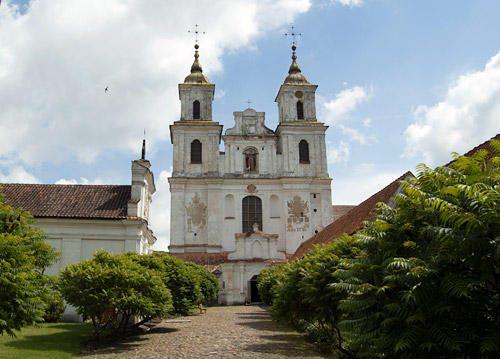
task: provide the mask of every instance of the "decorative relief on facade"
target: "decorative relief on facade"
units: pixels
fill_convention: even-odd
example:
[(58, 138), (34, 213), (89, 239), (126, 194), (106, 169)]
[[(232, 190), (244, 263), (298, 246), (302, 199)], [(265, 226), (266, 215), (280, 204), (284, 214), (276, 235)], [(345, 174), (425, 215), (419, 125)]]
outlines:
[(188, 232), (193, 232), (205, 228), (207, 221), (207, 207), (200, 199), (197, 192), (193, 197), (190, 204), (186, 207), (187, 219), (187, 227)]
[(249, 193), (256, 193), (258, 192), (256, 186), (253, 184), (249, 184), (246, 188), (246, 192)]
[(287, 229), (288, 232), (294, 232), (307, 231), (310, 225), (309, 214), (309, 207), (307, 201), (302, 200), (299, 196), (294, 196), (292, 200), (287, 201), (288, 208)]

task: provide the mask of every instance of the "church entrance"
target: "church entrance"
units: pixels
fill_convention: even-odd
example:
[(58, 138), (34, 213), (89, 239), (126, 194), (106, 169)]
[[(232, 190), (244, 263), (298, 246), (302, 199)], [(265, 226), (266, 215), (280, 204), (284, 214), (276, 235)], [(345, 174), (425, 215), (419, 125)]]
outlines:
[(260, 296), (258, 291), (257, 284), (258, 279), (258, 275), (254, 275), (250, 280), (249, 282), (250, 292), (250, 302), (252, 303), (261, 302)]

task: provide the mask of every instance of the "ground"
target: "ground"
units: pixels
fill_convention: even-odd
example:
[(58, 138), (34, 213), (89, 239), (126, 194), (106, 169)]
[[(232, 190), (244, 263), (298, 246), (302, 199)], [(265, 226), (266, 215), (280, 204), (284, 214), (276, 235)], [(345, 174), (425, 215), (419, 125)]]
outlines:
[(315, 351), (314, 345), (306, 343), (302, 335), (283, 325), (278, 324), (272, 321), (267, 311), (259, 306), (229, 306), (225, 307), (209, 307), (206, 314), (167, 320), (156, 326), (148, 334), (128, 338), (105, 348), (94, 350), (81, 355), (88, 359), (125, 358), (129, 359), (138, 358), (179, 358), (268, 358), (272, 359), (287, 358), (325, 358)]

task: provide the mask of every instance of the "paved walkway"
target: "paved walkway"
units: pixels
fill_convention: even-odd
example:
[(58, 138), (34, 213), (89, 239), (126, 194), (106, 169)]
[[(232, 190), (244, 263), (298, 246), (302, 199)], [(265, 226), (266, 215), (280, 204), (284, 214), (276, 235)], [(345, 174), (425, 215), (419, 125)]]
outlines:
[(284, 358), (325, 358), (314, 350), (314, 346), (305, 342), (301, 335), (284, 326), (272, 321), (267, 311), (257, 306), (228, 306), (226, 307), (212, 307), (208, 309), (206, 314), (179, 318), (162, 322), (146, 334), (136, 337), (129, 338), (104, 349), (100, 349), (95, 352), (82, 355), (86, 358), (100, 359), (109, 358), (180, 358), (269, 358), (273, 359)]

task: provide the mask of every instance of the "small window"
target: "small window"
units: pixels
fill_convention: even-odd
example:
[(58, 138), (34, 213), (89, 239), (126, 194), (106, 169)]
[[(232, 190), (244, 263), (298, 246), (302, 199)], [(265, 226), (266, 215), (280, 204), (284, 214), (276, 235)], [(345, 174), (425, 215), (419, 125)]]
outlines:
[(201, 164), (202, 162), (202, 143), (198, 140), (196, 139), (191, 142), (191, 163), (196, 164)]
[(303, 104), (301, 101), (298, 101), (296, 105), (297, 109), (297, 119), (302, 120), (304, 119), (304, 115)]
[(303, 140), (301, 140), (299, 144), (299, 162), (305, 164), (306, 164), (310, 163), (309, 154), (309, 146), (307, 141)]
[(193, 119), (200, 119), (200, 102), (197, 100), (196, 99), (193, 103)]
[(259, 230), (262, 231), (262, 203), (260, 198), (255, 196), (248, 196), (243, 198), (242, 205), (242, 229), (243, 233), (252, 232), (254, 224), (257, 224)]

